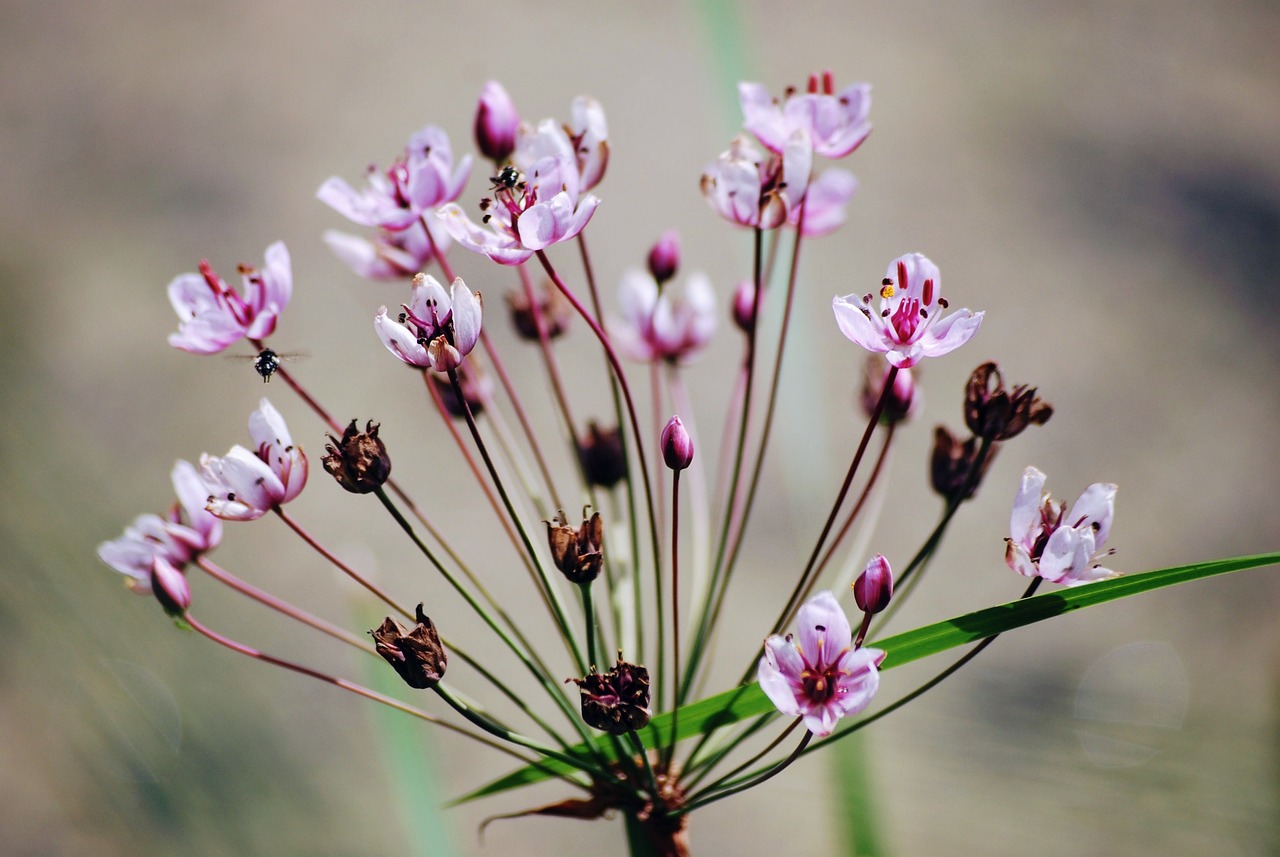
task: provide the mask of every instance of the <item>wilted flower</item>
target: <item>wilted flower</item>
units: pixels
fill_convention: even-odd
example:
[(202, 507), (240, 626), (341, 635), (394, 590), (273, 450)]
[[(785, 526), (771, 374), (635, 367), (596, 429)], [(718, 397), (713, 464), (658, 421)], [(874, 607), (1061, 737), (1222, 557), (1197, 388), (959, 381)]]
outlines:
[(607, 488), (611, 488), (627, 476), (627, 463), (620, 432), (617, 428), (609, 429), (602, 429), (593, 420), (588, 425), (588, 434), (578, 443), (578, 453), (586, 478), (591, 484)]
[(645, 667), (624, 662), (619, 655), (614, 667), (602, 674), (593, 666), (586, 678), (573, 680), (580, 688), (582, 717), (586, 723), (594, 728), (617, 735), (644, 728), (651, 718), (649, 673)]
[[(900, 369), (895, 373), (893, 384), (880, 415), (881, 423), (894, 424), (913, 418), (923, 407), (923, 394), (918, 390), (912, 369)], [(867, 356), (864, 372), (864, 381), (860, 397), (861, 407), (869, 418), (874, 413), (884, 393), (884, 385), (891, 368), (881, 355), (872, 353)]]
[(350, 492), (363, 494), (373, 492), (385, 483), (390, 474), (391, 464), (385, 445), (378, 435), (380, 425), (369, 421), (364, 432), (357, 430), (357, 422), (353, 419), (345, 430), (341, 440), (329, 434), (330, 444), (326, 446), (326, 453), (322, 460), (323, 468), (333, 476), (341, 487)]
[(1094, 483), (1087, 488), (1068, 511), (1062, 502), (1053, 500), (1044, 489), (1046, 475), (1032, 466), (1024, 471), (1011, 516), (1011, 537), (1006, 540), (1006, 562), (1011, 569), (1026, 577), (1041, 577), (1051, 582), (1072, 586), (1117, 576), (1118, 572), (1103, 567), (1094, 561), (1110, 554), (1102, 549), (1110, 532), (1117, 486), (1109, 483)]
[(239, 268), (243, 281), (243, 294), (228, 286), (213, 270), (207, 261), (200, 262), (200, 273), (184, 273), (168, 284), (169, 299), (180, 320), (179, 330), (168, 337), (171, 346), (193, 353), (208, 354), (220, 352), (243, 337), (260, 340), (274, 332), (278, 317), (290, 300), (292, 289), (292, 279), (289, 253), (283, 242), (276, 242), (266, 249), (264, 267), (260, 270), (243, 265)]
[(674, 471), (680, 471), (689, 467), (694, 456), (694, 448), (692, 440), (679, 417), (673, 415), (663, 429), (660, 438), (660, 446), (666, 467)]
[(371, 631), (377, 652), (391, 665), (410, 687), (417, 689), (428, 689), (438, 684), (445, 672), (447, 664), (447, 655), (434, 624), (424, 613), (421, 602), (416, 609), (416, 625), (408, 631), (391, 617), (386, 618), (380, 627)]
[(853, 648), (850, 623), (831, 592), (823, 591), (806, 603), (798, 611), (796, 636), (771, 636), (765, 642), (765, 654), (760, 660), (757, 675), (761, 688), (782, 714), (803, 717), (805, 727), (817, 737), (829, 735), (841, 717), (861, 711), (869, 704), (878, 687), (878, 667), (886, 653), (872, 648)]
[(758, 138), (771, 151), (782, 153), (797, 131), (802, 131), (811, 144), (815, 153), (827, 158), (842, 158), (858, 147), (870, 133), (871, 126), (867, 119), (870, 107), (870, 84), (854, 83), (835, 95), (833, 81), (829, 71), (820, 78), (810, 76), (808, 91), (804, 93), (789, 91), (781, 103), (771, 97), (763, 85), (749, 82), (739, 83), (739, 96), (744, 118), (744, 127)]
[(714, 293), (707, 277), (697, 272), (681, 283), (661, 288), (650, 275), (636, 268), (625, 273), (619, 291), (619, 302), (622, 313), (621, 319), (610, 321), (609, 331), (618, 349), (634, 360), (648, 362), (663, 360), (674, 363), (686, 362), (695, 357), (710, 340), (717, 323)]
[(457, 369), (458, 386), (462, 393), (462, 400), (459, 399), (457, 391), (449, 378), (432, 373), (427, 374), (429, 381), (440, 397), (445, 410), (454, 418), (464, 419), (468, 407), (473, 416), (480, 416), (493, 398), (494, 383), (490, 376), (481, 370), (478, 363), (464, 362)]
[(403, 155), (384, 172), (370, 167), (367, 187), (360, 192), (336, 175), (325, 181), (316, 194), (318, 199), (355, 223), (395, 231), (404, 229), (417, 222), (426, 213), (442, 204), (456, 199), (465, 185), (471, 163), (470, 155), (464, 156), (455, 168), (448, 135), (437, 126), (426, 126), (411, 137)]
[(305, 486), (308, 469), (307, 459), (301, 448), (294, 445), (285, 422), (277, 410), (264, 398), (249, 418), (249, 430), (255, 445), (253, 452), (238, 445), (234, 446), (225, 457), (201, 455), (200, 476), (208, 490), (207, 509), (223, 520), (254, 520), (295, 498)]
[(879, 293), (879, 311), (872, 310), (872, 295), (837, 297), (833, 299), (833, 308), (839, 328), (847, 338), (870, 351), (885, 354), (891, 364), (900, 368), (910, 368), (924, 358), (947, 354), (967, 342), (978, 329), (984, 314), (961, 309), (944, 318), (941, 314), (949, 305), (941, 295), (940, 276), (937, 268), (925, 255), (915, 253), (902, 256), (890, 263)]
[(477, 146), (486, 157), (496, 163), (504, 162), (514, 151), (519, 118), (515, 105), (506, 90), (495, 80), (485, 84), (479, 97), (474, 124), (474, 133)]
[(577, 584), (589, 583), (599, 575), (603, 560), (603, 526), (600, 514), (596, 512), (576, 530), (570, 526), (564, 512), (560, 511), (547, 525), (547, 533), (554, 564), (570, 582)]
[[(548, 339), (556, 339), (564, 333), (572, 316), (571, 307), (559, 291), (549, 282), (544, 282), (537, 298), (537, 309), (543, 325), (545, 334)], [(524, 290), (514, 290), (505, 294), (514, 327), (521, 338), (535, 342), (539, 340), (539, 332), (533, 306)]]
[(405, 363), (444, 372), (457, 367), (479, 340), (482, 317), (482, 304), (480, 296), (471, 292), (460, 277), (453, 281), (449, 293), (431, 275), (417, 274), (414, 279), (411, 303), (402, 306), (403, 311), (397, 321), (389, 317), (385, 306), (380, 308), (375, 318), (375, 330), (387, 349)]
[(978, 472), (974, 474), (974, 466), (978, 463), (979, 439), (971, 436), (963, 441), (944, 426), (938, 425), (935, 430), (935, 439), (931, 454), (931, 482), (933, 489), (949, 502), (957, 503), (973, 497), (993, 459), (998, 447), (993, 446), (988, 449), (980, 464)]
[(726, 151), (701, 176), (701, 190), (709, 205), (724, 218), (734, 224), (768, 230), (776, 228), (786, 222), (803, 200), (808, 187), (812, 165), (812, 149), (803, 131), (797, 131), (779, 154), (764, 155), (746, 136), (735, 137)]
[(987, 362), (976, 368), (967, 382), (965, 401), (965, 421), (973, 434), (991, 441), (1004, 441), (1016, 436), (1031, 424), (1044, 425), (1052, 415), (1053, 407), (1036, 396), (1037, 388), (1019, 385), (1010, 390), (1005, 389), (1001, 373), (995, 362)]

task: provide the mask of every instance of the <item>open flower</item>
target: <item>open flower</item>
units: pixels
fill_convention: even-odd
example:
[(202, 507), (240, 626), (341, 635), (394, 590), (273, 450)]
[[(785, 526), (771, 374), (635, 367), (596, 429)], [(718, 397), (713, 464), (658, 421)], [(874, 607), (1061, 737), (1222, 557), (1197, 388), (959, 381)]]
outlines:
[(836, 95), (831, 74), (825, 72), (821, 78), (811, 76), (807, 93), (789, 92), (781, 103), (771, 97), (763, 85), (749, 82), (739, 83), (739, 96), (744, 118), (744, 127), (758, 138), (771, 151), (782, 153), (796, 130), (803, 130), (815, 153), (827, 158), (842, 158), (858, 147), (870, 133), (871, 126), (867, 119), (870, 107), (870, 84), (853, 83)]
[(358, 276), (373, 280), (399, 280), (410, 277), (422, 270), (435, 258), (436, 251), (443, 254), (451, 244), (451, 239), (434, 212), (424, 213), (423, 218), (433, 229), (429, 240), (422, 222), (418, 222), (398, 231), (379, 229), (371, 239), (335, 230), (327, 230), (322, 237), (332, 252)]
[(457, 198), (464, 186), (470, 169), (471, 157), (467, 154), (455, 167), (448, 135), (437, 126), (427, 126), (412, 135), (404, 152), (385, 172), (371, 166), (365, 188), (358, 191), (340, 177), (330, 177), (317, 191), (317, 198), (355, 223), (394, 231), (403, 229), (418, 221), (426, 212)]
[(802, 606), (797, 615), (797, 635), (774, 635), (765, 640), (765, 652), (759, 663), (757, 675), (761, 688), (783, 715), (803, 717), (806, 728), (819, 738), (830, 734), (841, 717), (864, 710), (878, 689), (878, 667), (885, 657), (884, 651), (868, 648), (853, 648), (850, 623), (831, 592), (823, 591)]
[(1053, 500), (1044, 489), (1046, 475), (1034, 467), (1028, 467), (1024, 472), (1011, 515), (1011, 537), (1006, 540), (1006, 562), (1011, 569), (1027, 577), (1041, 577), (1050, 582), (1073, 586), (1118, 576), (1118, 572), (1103, 567), (1095, 561), (1112, 553), (1102, 550), (1111, 529), (1117, 485), (1108, 483), (1095, 483), (1089, 486), (1068, 510), (1061, 501)]
[(984, 313), (961, 309), (943, 318), (942, 313), (949, 305), (941, 295), (939, 269), (923, 254), (913, 253), (902, 256), (890, 263), (879, 293), (879, 310), (872, 309), (872, 295), (835, 297), (833, 308), (840, 331), (850, 340), (872, 352), (883, 353), (891, 364), (900, 368), (910, 368), (924, 358), (944, 355), (958, 348), (970, 339), (980, 326)]
[[(802, 230), (804, 237), (814, 238), (829, 235), (839, 228), (847, 220), (846, 205), (857, 190), (858, 182), (854, 175), (842, 169), (829, 169), (812, 179), (805, 197)], [(793, 226), (800, 224), (801, 207), (794, 206), (789, 213), (788, 222)]]
[(569, 156), (576, 166), (579, 178), (579, 192), (589, 191), (602, 180), (609, 159), (608, 132), (607, 123), (602, 105), (594, 99), (586, 96), (577, 96), (571, 104), (571, 121), (567, 126), (550, 119), (541, 120), (536, 126), (522, 123), (519, 127), (512, 161), (521, 170), (531, 174), (538, 162), (547, 157)]
[(648, 362), (663, 360), (673, 363), (682, 363), (693, 359), (709, 342), (717, 324), (716, 305), (713, 291), (707, 276), (697, 272), (678, 285), (669, 285), (661, 289), (651, 275), (635, 268), (624, 275), (619, 291), (622, 318), (610, 321), (609, 331), (620, 350), (634, 360)]
[(808, 187), (812, 165), (812, 150), (808, 139), (802, 130), (796, 130), (781, 152), (766, 156), (747, 137), (740, 135), (732, 140), (730, 146), (701, 176), (701, 190), (709, 205), (725, 219), (737, 225), (773, 229), (788, 221), (803, 200)]
[(200, 263), (200, 272), (179, 275), (167, 285), (169, 299), (180, 320), (179, 330), (168, 337), (171, 346), (193, 353), (208, 354), (220, 352), (241, 338), (262, 339), (274, 331), (278, 317), (290, 300), (292, 289), (292, 279), (289, 253), (283, 242), (276, 242), (265, 250), (265, 266), (260, 270), (243, 265), (239, 269), (243, 279), (243, 294), (226, 284), (205, 260)]
[(264, 398), (249, 418), (249, 430), (254, 443), (254, 452), (236, 444), (224, 457), (201, 455), (200, 476), (208, 491), (207, 510), (223, 520), (254, 520), (295, 498), (305, 486), (308, 470), (307, 459), (300, 447), (294, 445), (284, 420), (277, 410)]
[(477, 343), (481, 329), (482, 305), (480, 296), (471, 292), (461, 278), (454, 279), (448, 294), (434, 277), (420, 273), (414, 278), (413, 293), (410, 304), (402, 306), (403, 311), (396, 320), (389, 317), (385, 306), (380, 308), (375, 318), (375, 331), (389, 351), (407, 364), (444, 372), (456, 368)]

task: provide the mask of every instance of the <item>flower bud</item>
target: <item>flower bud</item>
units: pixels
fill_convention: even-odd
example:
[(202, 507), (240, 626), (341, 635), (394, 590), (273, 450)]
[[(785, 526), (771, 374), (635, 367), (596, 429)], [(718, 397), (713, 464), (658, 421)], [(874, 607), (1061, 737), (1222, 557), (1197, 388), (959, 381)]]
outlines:
[[(544, 281), (541, 295), (538, 300), (537, 308), (548, 339), (555, 339), (561, 336), (567, 328), (571, 317), (571, 309), (559, 291)], [(520, 289), (506, 293), (506, 298), (514, 327), (521, 338), (533, 342), (539, 341), (538, 320), (533, 311), (533, 306), (525, 292)]]
[(883, 555), (877, 554), (868, 563), (865, 569), (856, 580), (852, 587), (857, 606), (865, 613), (874, 614), (883, 611), (888, 605), (892, 597), (893, 581), (892, 573), (889, 563)]
[(341, 487), (350, 492), (361, 494), (371, 493), (383, 485), (389, 476), (391, 464), (385, 445), (378, 437), (380, 425), (368, 420), (365, 432), (357, 431), (357, 422), (353, 418), (340, 440), (328, 434), (331, 443), (326, 445), (326, 453), (322, 461), (324, 469), (333, 476)]
[(1021, 384), (1006, 391), (998, 366), (992, 361), (975, 368), (966, 385), (965, 406), (965, 423), (975, 435), (990, 441), (1003, 441), (1018, 435), (1031, 424), (1043, 425), (1053, 414), (1053, 407), (1037, 397), (1036, 388)]
[(444, 675), (447, 664), (447, 656), (433, 622), (423, 613), (423, 606), (420, 602), (416, 610), (417, 625), (409, 632), (388, 616), (380, 627), (371, 631), (377, 653), (387, 660), (408, 685), (416, 689), (427, 689), (436, 685)]
[(581, 690), (581, 709), (584, 722), (596, 729), (617, 735), (644, 728), (652, 716), (648, 707), (650, 699), (649, 673), (645, 667), (624, 662), (619, 655), (615, 666), (603, 675), (593, 666), (589, 675), (582, 680), (572, 679)]
[(176, 617), (183, 616), (191, 603), (191, 592), (185, 575), (165, 557), (157, 555), (153, 560), (151, 582), (153, 592), (167, 614)]
[[(911, 368), (898, 369), (879, 419), (883, 424), (892, 425), (913, 417), (922, 407), (922, 394), (918, 393)], [(884, 391), (884, 383), (891, 368), (882, 355), (871, 353), (868, 357), (865, 367), (864, 383), (861, 395), (861, 406), (869, 418), (874, 412)]]
[(669, 468), (674, 471), (680, 471), (689, 467), (694, 455), (694, 448), (693, 443), (681, 420), (678, 416), (672, 416), (662, 431), (660, 441), (664, 461)]
[(588, 434), (578, 445), (579, 457), (587, 480), (593, 485), (610, 488), (626, 477), (628, 470), (619, 429), (600, 429), (596, 422), (588, 422)]
[(569, 526), (564, 512), (560, 511), (551, 521), (547, 522), (548, 538), (554, 563), (570, 582), (577, 584), (589, 583), (599, 575), (603, 558), (602, 546), (603, 528), (600, 513), (595, 513), (576, 530)]
[(474, 130), (477, 147), (489, 159), (497, 163), (505, 162), (514, 150), (519, 119), (514, 103), (504, 88), (497, 81), (490, 81), (483, 87), (479, 100), (474, 125)]
[(666, 230), (652, 248), (648, 256), (648, 268), (651, 275), (660, 286), (673, 277), (677, 271), (680, 259), (680, 245), (678, 232), (674, 230)]
[(931, 481), (933, 489), (949, 502), (957, 503), (970, 498), (975, 494), (987, 469), (994, 458), (997, 447), (990, 447), (981, 463), (977, 473), (972, 472), (978, 457), (979, 439), (975, 436), (962, 441), (943, 426), (935, 428), (935, 440), (931, 457)]
[(741, 280), (735, 290), (732, 305), (732, 315), (735, 325), (745, 333), (749, 335), (755, 326), (756, 316), (756, 299), (754, 283), (750, 280)]

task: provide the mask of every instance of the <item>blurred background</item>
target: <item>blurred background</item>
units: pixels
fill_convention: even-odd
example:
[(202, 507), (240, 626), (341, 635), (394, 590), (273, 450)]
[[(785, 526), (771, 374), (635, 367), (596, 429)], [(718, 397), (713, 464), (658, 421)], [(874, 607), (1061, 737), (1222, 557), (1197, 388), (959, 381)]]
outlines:
[[(247, 365), (171, 350), (167, 282), (205, 257), (227, 278), (279, 238), (291, 248), (296, 292), (272, 343), (312, 354), (291, 368), (341, 418), (381, 419), (399, 476), (498, 588), (520, 578), (414, 378), (385, 353), (369, 325), (377, 306), (404, 300), (404, 286), (359, 282), (321, 243), (323, 229), (349, 226), (313, 197), (329, 174), (357, 181), (368, 163), (387, 164), (422, 124), (439, 123), (468, 152), (475, 99), (485, 80), (503, 80), (525, 118), (566, 117), (572, 96), (590, 92), (606, 107), (613, 155), (589, 235), (605, 298), (665, 228), (681, 230), (685, 270), (707, 270), (723, 302), (750, 267), (750, 236), (724, 226), (699, 198), (697, 179), (739, 126), (735, 80), (760, 80), (776, 93), (820, 69), (873, 84), (875, 133), (846, 163), (862, 182), (844, 230), (806, 246), (780, 415), (752, 540), (716, 659), (726, 682), (753, 655), (825, 515), (863, 423), (855, 402), (863, 357), (831, 324), (830, 296), (869, 290), (895, 255), (922, 250), (940, 266), (951, 303), (988, 311), (981, 333), (961, 351), (924, 367), (925, 416), (900, 434), (891, 486), (869, 547), (903, 565), (936, 519), (925, 468), (933, 423), (959, 426), (962, 382), (978, 362), (997, 359), (1011, 383), (1032, 382), (1058, 410), (1050, 423), (1007, 444), (976, 500), (964, 507), (900, 630), (1015, 598), (1024, 586), (1001, 562), (1010, 502), (1023, 467), (1034, 462), (1068, 501), (1094, 480), (1119, 483), (1114, 568), (1129, 572), (1276, 548), (1280, 229), (1280, 7), (1255, 0), (1060, 4), (1044, 2), (509, 4), (282, 2), (5, 3), (0, 3), (0, 387), (5, 410), (0, 519), (0, 852), (14, 855), (563, 854), (620, 852), (621, 825), (538, 819), (495, 823), (480, 840), (479, 821), (565, 796), (548, 786), (438, 813), (433, 807), (507, 770), (504, 758), (414, 726), (328, 687), (248, 661), (173, 628), (150, 599), (132, 597), (93, 551), (139, 513), (167, 508), (171, 462), (246, 441), (246, 416), (267, 392), (313, 457), (313, 483), (293, 511), (328, 543), (407, 601), (427, 600), (446, 629), (484, 654), (486, 643), (372, 502), (340, 493), (318, 468), (323, 428), (279, 381), (265, 388)], [(1260, 855), (1279, 849), (1276, 571), (1228, 576), (1074, 614), (1011, 634), (942, 687), (867, 732), (863, 746), (885, 853)], [(849, 750), (812, 755), (766, 786), (698, 813), (691, 828), (694, 853), (853, 854), (838, 785), (857, 761)], [(381, 619), (376, 607), (271, 520), (228, 526), (219, 564), (358, 631)], [(369, 683), (384, 673), (232, 596), (193, 571), (197, 614), (232, 637)], [(532, 351), (515, 340), (501, 312), (511, 276), (455, 247), (451, 260), (488, 301), (487, 323), (547, 431), (554, 425)], [(690, 374), (709, 462), (739, 343), (729, 324)], [(608, 413), (597, 351), (579, 324), (561, 349), (580, 415)], [(884, 674), (882, 699), (893, 699), (942, 667), (930, 661)], [(468, 209), (489, 184), (479, 165), (462, 200)], [(552, 258), (578, 279), (576, 254), (561, 248)]]

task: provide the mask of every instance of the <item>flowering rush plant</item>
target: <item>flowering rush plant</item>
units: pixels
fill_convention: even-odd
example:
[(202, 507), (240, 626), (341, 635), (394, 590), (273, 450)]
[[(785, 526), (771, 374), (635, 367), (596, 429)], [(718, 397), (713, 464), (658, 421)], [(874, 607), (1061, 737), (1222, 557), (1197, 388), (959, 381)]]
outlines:
[[(1118, 487), (1094, 482), (1069, 506), (1046, 493), (1046, 475), (1029, 465), (1018, 485), (996, 486), (1013, 498), (1003, 560), (1028, 583), (1016, 602), (889, 636), (883, 631), (918, 587), (961, 506), (978, 492), (999, 449), (1054, 413), (1032, 385), (1007, 385), (995, 363), (979, 364), (966, 382), (963, 429), (936, 428), (929, 469), (939, 514), (911, 557), (851, 556), (850, 533), (870, 529), (874, 495), (895, 437), (922, 409), (915, 367), (978, 346), (984, 313), (950, 305), (938, 265), (919, 251), (892, 256), (883, 271), (853, 271), (833, 301), (831, 334), (847, 338), (848, 360), (865, 362), (859, 398), (865, 418), (840, 484), (813, 487), (830, 495), (830, 508), (807, 551), (786, 568), (753, 568), (749, 551), (791, 324), (802, 244), (839, 233), (857, 185), (851, 174), (826, 162), (852, 158), (871, 133), (869, 85), (840, 88), (824, 73), (777, 97), (759, 83), (739, 85), (744, 130), (703, 170), (700, 187), (713, 216), (753, 236), (748, 278), (735, 283), (686, 270), (680, 237), (671, 230), (635, 252), (637, 267), (617, 276), (616, 314), (604, 311), (606, 281), (593, 264), (587, 241), (611, 154), (604, 108), (588, 96), (572, 100), (567, 121), (526, 122), (501, 84), (484, 85), (473, 122), (475, 153), (458, 157), (444, 128), (422, 127), (390, 166), (370, 168), (362, 187), (330, 177), (316, 197), (363, 231), (325, 233), (325, 242), (359, 277), (389, 282), (394, 298), (368, 306), (373, 332), (389, 353), (380, 371), (396, 371), (439, 419), (427, 442), (454, 446), (475, 475), (470, 502), (464, 485), (442, 493), (396, 480), (378, 414), (341, 423), (268, 344), (293, 295), (290, 253), (279, 241), (267, 247), (262, 268), (241, 266), (239, 290), (204, 263), (167, 287), (179, 323), (168, 344), (194, 354), (216, 354), (245, 339), (264, 381), (277, 375), (329, 431), (318, 486), (303, 445), (267, 398), (248, 417), (250, 444), (173, 467), (174, 504), (165, 515), (144, 514), (97, 552), (136, 593), (153, 595), (178, 626), (245, 656), (331, 684), (481, 744), (514, 760), (512, 773), (493, 782), (465, 784), (469, 801), (551, 779), (562, 784), (565, 799), (516, 814), (622, 819), (632, 854), (690, 854), (693, 811), (775, 778), (801, 756), (830, 745), (900, 708), (957, 671), (1004, 631), (1097, 603), (1191, 579), (1275, 563), (1280, 554), (1247, 557), (1119, 576), (1108, 548)], [(354, 628), (317, 617), (213, 562), (225, 524), (273, 517), (361, 587), (388, 615), (376, 628)], [(224, 635), (197, 613), (195, 570), (313, 632), (336, 638), (394, 672), (408, 688), (393, 697), (316, 665), (286, 660)], [(419, 553), (428, 575), (386, 589), (340, 558), (287, 507), (308, 490), (373, 496)], [(684, 376), (723, 327), (740, 349), (718, 451), (698, 436)], [(731, 585), (744, 577), (776, 598), (776, 618), (749, 650), (718, 648), (717, 661), (741, 676), (715, 692), (711, 656)], [(433, 524), (431, 504), (474, 502), (496, 540), (508, 541), (514, 561), (497, 568), (468, 557), (462, 538)], [(514, 359), (541, 365), (559, 416), (556, 426), (531, 421), (524, 402), (542, 392), (515, 387), (506, 367)], [(881, 672), (964, 645), (970, 648), (920, 687), (903, 687)], [(598, 347), (599, 365), (561, 365), (556, 342), (575, 326)], [(593, 384), (609, 394), (613, 408), (583, 416), (580, 391)], [(503, 658), (491, 663), (471, 654), (473, 640), (497, 638)], [(481, 274), (464, 283), (450, 258), (475, 253)], [(487, 334), (493, 324), (512, 324), (516, 343), (501, 349)], [(468, 610), (434, 610), (451, 589)], [(508, 686), (512, 670), (527, 673), (528, 691)], [(535, 645), (550, 627), (562, 645)], [(997, 566), (1001, 545), (979, 560)], [(1034, 596), (1045, 580), (1061, 589)]]

